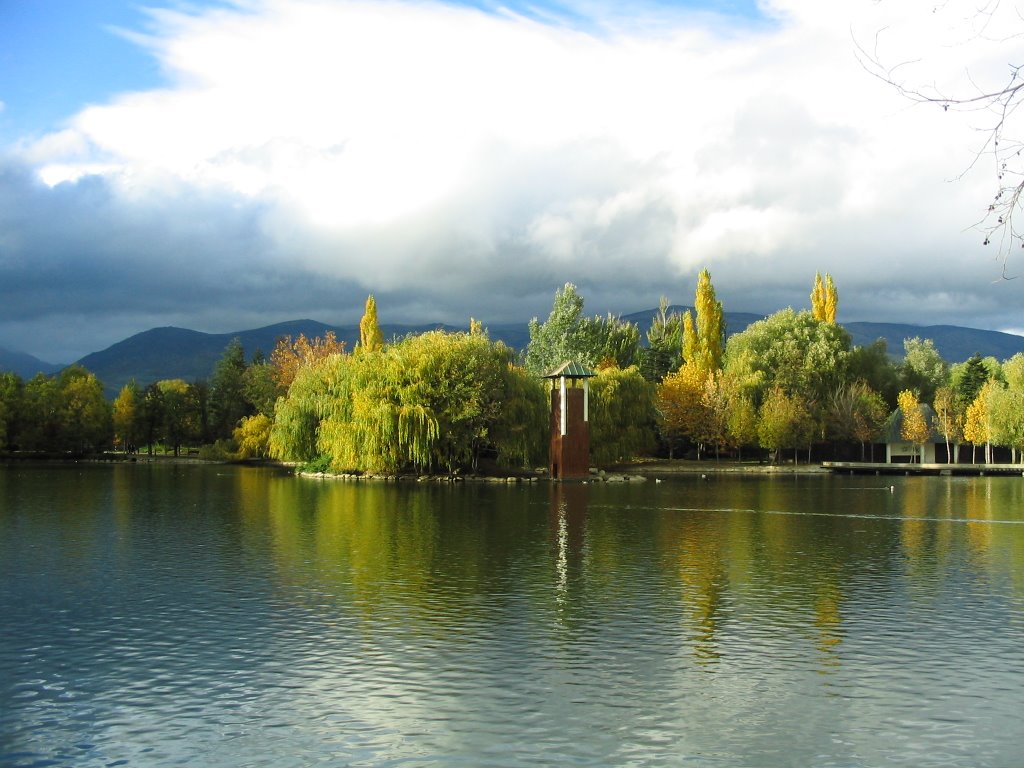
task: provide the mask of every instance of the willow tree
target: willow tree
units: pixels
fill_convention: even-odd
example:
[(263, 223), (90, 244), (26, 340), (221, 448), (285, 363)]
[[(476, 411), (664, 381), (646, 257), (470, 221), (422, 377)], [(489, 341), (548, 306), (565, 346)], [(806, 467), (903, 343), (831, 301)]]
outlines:
[(641, 374), (637, 366), (631, 366), (627, 368), (610, 367), (599, 370), (596, 376), (590, 380), (590, 439), (592, 459), (598, 464), (620, 461), (632, 458), (651, 449), (655, 443), (654, 430), (655, 414), (653, 386)]
[(838, 303), (838, 294), (831, 275), (827, 273), (823, 282), (820, 273), (816, 272), (814, 286), (810, 295), (813, 317), (817, 320), (828, 323), (835, 323)]
[(339, 354), (310, 362), (298, 367), (286, 394), (277, 400), (268, 448), (271, 456), (284, 460), (308, 462), (319, 457), (318, 440), (320, 420), (327, 409), (330, 392), (347, 369), (349, 357)]
[(540, 382), (513, 365), (513, 351), (500, 342), (491, 342), (483, 332), (449, 334), (438, 331), (412, 336), (374, 351), (348, 356), (335, 355), (300, 372), (284, 400), (279, 403), (270, 445), (276, 456), (301, 458), (323, 456), (335, 469), (393, 473), (408, 470), (421, 471), (476, 466), (484, 449), (493, 449), (503, 461), (536, 459), (545, 423), (545, 398)]

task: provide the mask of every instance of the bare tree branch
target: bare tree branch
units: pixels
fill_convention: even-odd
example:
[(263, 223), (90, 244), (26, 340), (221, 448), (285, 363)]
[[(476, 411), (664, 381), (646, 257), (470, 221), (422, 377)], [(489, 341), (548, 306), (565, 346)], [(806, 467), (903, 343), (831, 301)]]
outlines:
[[(881, 52), (881, 39), (887, 28), (876, 31), (871, 52), (854, 39), (858, 59), (865, 70), (896, 90), (900, 95), (915, 103), (938, 106), (945, 112), (981, 114), (987, 121), (978, 129), (983, 137), (973, 152), (973, 159), (957, 178), (961, 178), (982, 161), (991, 162), (996, 188), (980, 219), (971, 227), (981, 232), (983, 245), (997, 245), (997, 256), (1002, 262), (1001, 279), (1013, 279), (1006, 272), (1011, 250), (1018, 247), (1024, 248), (1024, 228), (1021, 223), (1024, 200), (1024, 141), (1020, 137), (1024, 131), (1017, 123), (1018, 111), (1024, 98), (1024, 64), (1007, 63), (1008, 73), (1002, 83), (994, 85), (977, 82), (969, 69), (963, 74), (967, 84), (960, 92), (945, 91), (935, 84), (925, 85), (906, 81), (902, 73), (911, 66), (922, 62), (918, 59), (907, 60), (891, 66), (885, 66)], [(971, 8), (971, 16), (962, 21), (973, 21), (971, 38), (999, 45), (1024, 40), (1024, 31), (1016, 31), (996, 37), (988, 33), (997, 27), (996, 17), (1003, 0), (986, 0)], [(1014, 8), (1013, 18), (1024, 27), (1024, 16), (1020, 8)], [(933, 13), (945, 12), (951, 4), (943, 1), (933, 9)]]

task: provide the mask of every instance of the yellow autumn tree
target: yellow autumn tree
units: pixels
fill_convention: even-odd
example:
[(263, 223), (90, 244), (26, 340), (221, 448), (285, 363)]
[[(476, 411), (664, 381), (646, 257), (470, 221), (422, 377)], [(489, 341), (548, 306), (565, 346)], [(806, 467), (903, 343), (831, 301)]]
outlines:
[(356, 351), (365, 353), (379, 350), (383, 345), (383, 336), (378, 321), (376, 303), (372, 294), (367, 297), (364, 312), (359, 324), (360, 332), (360, 341)]
[(291, 385), (300, 369), (325, 359), (335, 354), (344, 354), (346, 342), (337, 340), (334, 331), (327, 331), (323, 338), (316, 337), (311, 340), (301, 333), (294, 342), (290, 336), (285, 336), (278, 341), (271, 355), (272, 377), (275, 383), (284, 391)]
[(698, 361), (705, 372), (712, 372), (722, 368), (724, 325), (722, 304), (718, 301), (707, 268), (699, 272), (695, 298), (697, 349)]
[(675, 442), (681, 439), (692, 439), (697, 445), (699, 459), (702, 438), (706, 431), (706, 423), (708, 415), (704, 397), (707, 375), (697, 363), (686, 361), (679, 370), (666, 376), (656, 389), (655, 402), (661, 434), (669, 441), (670, 457), (673, 452)]
[(114, 434), (114, 443), (117, 448), (126, 453), (130, 452), (135, 441), (135, 435), (140, 399), (137, 385), (133, 381), (123, 386), (112, 405), (112, 415)]
[(262, 458), (268, 455), (269, 449), (270, 436), (273, 425), (272, 419), (263, 413), (242, 418), (233, 432), (233, 437), (238, 446), (239, 456), (243, 458)]
[(812, 316), (817, 320), (834, 324), (836, 320), (838, 297), (837, 291), (831, 275), (826, 273), (824, 282), (820, 274), (816, 272), (814, 286), (810, 296), (812, 308)]
[(975, 448), (979, 445), (985, 445), (984, 458), (986, 463), (991, 463), (991, 449), (990, 442), (992, 437), (993, 427), (991, 420), (990, 400), (996, 384), (990, 378), (982, 387), (975, 399), (967, 408), (963, 430), (964, 438), (972, 444), (972, 463), (975, 463)]
[(920, 452), (930, 436), (930, 427), (916, 395), (912, 390), (903, 390), (898, 395), (897, 402), (902, 418), (900, 431), (902, 440), (916, 444), (919, 448), (919, 462), (920, 460)]

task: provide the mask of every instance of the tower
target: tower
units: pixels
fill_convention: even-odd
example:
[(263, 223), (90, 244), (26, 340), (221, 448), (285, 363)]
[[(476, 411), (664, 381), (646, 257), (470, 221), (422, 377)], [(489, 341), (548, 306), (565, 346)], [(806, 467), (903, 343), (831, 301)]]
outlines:
[(549, 468), (551, 480), (582, 479), (589, 476), (589, 378), (596, 375), (584, 366), (573, 362), (567, 362), (543, 377), (551, 381), (550, 448)]

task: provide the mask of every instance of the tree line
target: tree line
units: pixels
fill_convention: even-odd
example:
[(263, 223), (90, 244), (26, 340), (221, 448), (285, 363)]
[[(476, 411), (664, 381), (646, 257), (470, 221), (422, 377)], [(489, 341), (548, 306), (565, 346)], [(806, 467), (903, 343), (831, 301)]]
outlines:
[(1024, 354), (1002, 362), (978, 356), (952, 366), (942, 359), (930, 340), (906, 339), (901, 362), (891, 357), (883, 340), (858, 348), (836, 319), (838, 292), (830, 275), (815, 275), (809, 310), (784, 309), (730, 336), (707, 269), (698, 275), (692, 311), (675, 312), (663, 297), (646, 331), (613, 315), (586, 316), (583, 298), (571, 282), (556, 292), (548, 319), (529, 321), (529, 345), (519, 353), (489, 336), (482, 324), (473, 320), (468, 332), (434, 331), (384, 342), (373, 296), (368, 297), (356, 346), (351, 352), (329, 332), (322, 338), (281, 338), (268, 358), (258, 351), (248, 361), (239, 339), (230, 342), (207, 381), (160, 380), (142, 388), (131, 382), (109, 403), (97, 378), (79, 365), (24, 381), (12, 373), (0, 374), (0, 451), (68, 452), (163, 450), (177, 454), (186, 446), (203, 446), (203, 455), (213, 458), (266, 456), (344, 471), (386, 472), (475, 470), (483, 459), (507, 465), (528, 466), (546, 462), (549, 393), (541, 376), (570, 359), (596, 371), (590, 385), (592, 461), (601, 465), (645, 454), (698, 457), (807, 457), (867, 458), (869, 447), (882, 440), (898, 408), (901, 438), (920, 445), (939, 436), (955, 461), (961, 444), (980, 447), (991, 461), (993, 445), (1024, 450)]

